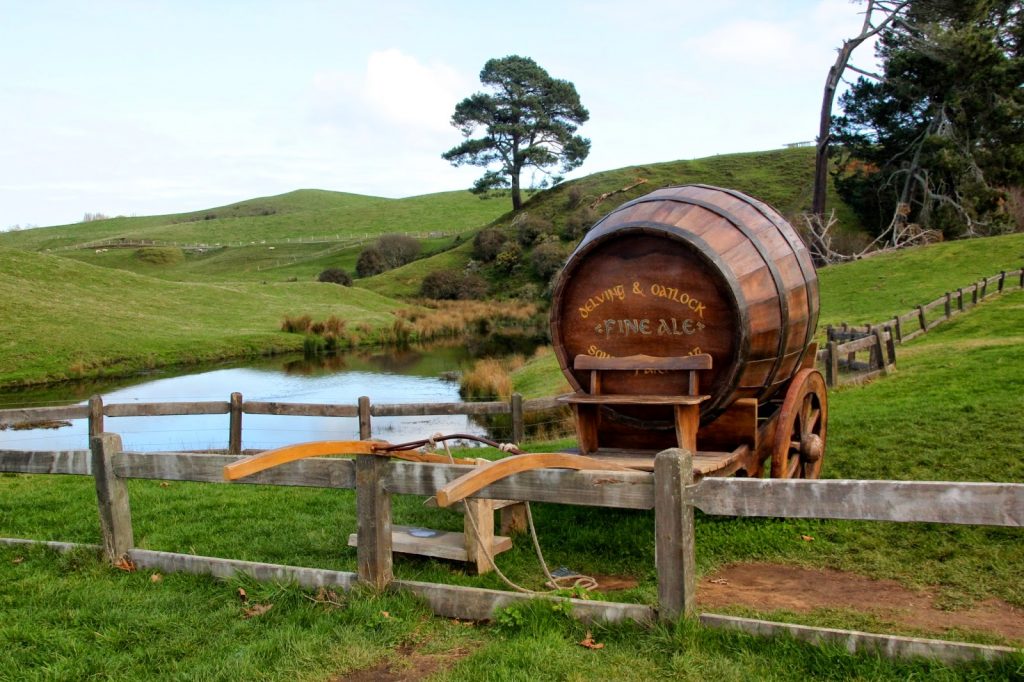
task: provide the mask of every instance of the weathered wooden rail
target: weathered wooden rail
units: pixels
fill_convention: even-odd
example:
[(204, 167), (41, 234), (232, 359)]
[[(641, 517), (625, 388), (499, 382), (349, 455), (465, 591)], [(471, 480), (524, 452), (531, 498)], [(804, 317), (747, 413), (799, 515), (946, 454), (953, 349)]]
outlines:
[[(124, 452), (118, 435), (105, 433), (91, 437), (91, 449), (62, 452), (0, 451), (0, 473), (89, 475), (95, 479), (103, 550), (112, 563), (127, 557), (138, 567), (221, 576), (244, 573), (262, 580), (289, 580), (306, 587), (329, 585), (346, 589), (362, 582), (380, 589), (406, 589), (422, 597), (437, 615), (468, 619), (490, 618), (496, 609), (531, 597), (516, 593), (394, 579), (392, 567), (391, 496), (396, 494), (431, 495), (473, 467), (402, 462), (370, 455), (347, 459), (311, 459), (296, 461), (231, 483), (223, 479), (223, 466), (238, 459), (237, 455)], [(694, 508), (715, 515), (813, 518), (986, 525), (1024, 527), (1024, 485), (1007, 483), (705, 478), (694, 484), (691, 453), (672, 448), (657, 454), (654, 473), (636, 471), (600, 472), (547, 469), (519, 473), (483, 488), (473, 497), (654, 510), (658, 606), (567, 599), (577, 617), (586, 620), (671, 620), (695, 615), (696, 577), (695, 573)], [(134, 478), (200, 482), (355, 489), (357, 512), (357, 570), (353, 573), (136, 549), (126, 480)], [(787, 634), (810, 641), (839, 643), (852, 651), (868, 649), (890, 656), (930, 656), (948, 661), (1002, 656), (1015, 650), (1009, 648), (800, 626), (701, 613), (700, 621), (708, 627), (737, 629), (756, 634)], [(42, 542), (59, 551), (81, 546), (68, 543)], [(0, 538), (0, 544), (29, 544), (32, 540)]]
[[(845, 323), (837, 327), (828, 326), (825, 347), (818, 352), (817, 360), (823, 367), (827, 385), (832, 386), (863, 382), (892, 371), (896, 363), (896, 346), (924, 334), (989, 297), (1012, 288), (1024, 289), (1024, 268), (1012, 271), (1004, 271), (957, 289), (905, 313), (875, 324), (852, 327)], [(865, 352), (870, 357), (865, 361), (858, 361), (857, 356)]]
[(243, 415), (313, 416), (358, 419), (359, 439), (372, 438), (373, 417), (431, 416), (436, 415), (509, 415), (511, 420), (511, 441), (518, 444), (525, 439), (526, 415), (565, 408), (553, 398), (525, 400), (516, 392), (508, 402), (373, 404), (368, 396), (359, 397), (355, 404), (328, 404), (245, 401), (241, 393), (235, 392), (225, 401), (145, 403), (104, 403), (101, 396), (95, 396), (85, 405), (12, 409), (0, 410), (0, 426), (12, 426), (62, 420), (89, 419), (88, 433), (92, 437), (104, 431), (104, 417), (137, 417), (228, 414), (227, 453), (241, 454)]

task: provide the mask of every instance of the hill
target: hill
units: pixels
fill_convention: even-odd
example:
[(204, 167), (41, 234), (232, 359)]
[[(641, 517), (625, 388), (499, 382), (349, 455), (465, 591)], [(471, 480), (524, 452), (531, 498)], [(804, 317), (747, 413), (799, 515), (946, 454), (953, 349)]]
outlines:
[[(35, 251), (46, 251), (92, 264), (176, 281), (266, 281), (311, 280), (329, 266), (354, 272), (359, 253), (380, 234), (395, 232), (412, 233), (422, 240), (422, 258), (407, 267), (365, 280), (362, 285), (389, 296), (415, 297), (425, 274), (440, 269), (464, 270), (472, 256), (467, 237), (490, 223), (518, 238), (516, 226), (527, 217), (535, 225), (512, 272), (499, 271), (485, 264), (481, 271), (492, 284), (493, 295), (536, 297), (547, 285), (547, 277), (535, 273), (529, 258), (537, 241), (556, 239), (565, 253), (588, 226), (620, 203), (663, 186), (697, 182), (739, 189), (770, 203), (794, 221), (809, 204), (813, 177), (813, 149), (796, 148), (636, 166), (597, 173), (533, 194), (522, 212), (508, 213), (508, 197), (498, 196), (482, 199), (462, 190), (402, 199), (389, 199), (315, 190), (302, 190), (190, 213), (132, 218), (120, 218), (0, 234), (0, 246)], [(180, 249), (176, 255), (154, 262), (139, 258), (135, 248), (142, 239)], [(841, 224), (853, 232), (860, 228), (852, 212), (832, 196)], [(124, 248), (110, 248), (110, 240), (123, 240)]]
[(0, 347), (0, 385), (12, 385), (124, 372), (152, 366), (302, 349), (302, 336), (279, 331), (285, 315), (309, 314), (318, 320), (334, 315), (346, 320), (349, 332), (371, 336), (374, 330), (391, 327), (399, 303), (363, 289), (311, 282), (277, 283), (177, 283), (86, 264), (67, 258), (0, 248), (0, 316), (6, 329)]

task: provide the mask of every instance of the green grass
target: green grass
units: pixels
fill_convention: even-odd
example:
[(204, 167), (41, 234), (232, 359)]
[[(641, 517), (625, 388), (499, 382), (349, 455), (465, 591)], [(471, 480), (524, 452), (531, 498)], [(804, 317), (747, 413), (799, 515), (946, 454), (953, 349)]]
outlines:
[[(78, 263), (69, 259), (0, 248), (0, 316), (4, 321), (4, 335), (0, 345), (0, 385), (15, 385), (50, 380), (122, 373), (144, 367), (300, 349), (303, 337), (278, 331), (283, 316), (308, 313), (318, 320), (334, 314), (347, 320), (349, 331), (366, 324), (371, 329), (390, 327), (399, 303), (363, 289), (316, 282), (272, 283), (179, 283)], [(372, 331), (363, 333), (371, 341)]]

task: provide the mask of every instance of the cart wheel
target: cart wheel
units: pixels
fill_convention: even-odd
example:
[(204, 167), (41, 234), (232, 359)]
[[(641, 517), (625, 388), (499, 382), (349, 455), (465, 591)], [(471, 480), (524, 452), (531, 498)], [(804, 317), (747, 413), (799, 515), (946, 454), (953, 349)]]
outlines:
[(772, 452), (771, 473), (772, 478), (796, 478), (815, 479), (819, 477), (824, 454), (827, 422), (827, 392), (824, 380), (819, 370), (808, 368), (799, 371), (792, 380), (777, 416), (778, 420)]

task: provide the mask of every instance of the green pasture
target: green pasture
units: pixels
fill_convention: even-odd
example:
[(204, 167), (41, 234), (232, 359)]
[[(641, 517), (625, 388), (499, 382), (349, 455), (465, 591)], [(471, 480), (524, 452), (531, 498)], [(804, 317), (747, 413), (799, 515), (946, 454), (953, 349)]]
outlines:
[(67, 258), (0, 248), (0, 316), (4, 321), (4, 334), (0, 342), (0, 385), (15, 385), (109, 374), (115, 375), (147, 367), (301, 349), (302, 335), (280, 332), (281, 320), (287, 315), (308, 314), (319, 320), (334, 315), (347, 320), (347, 330), (364, 342), (372, 341), (378, 329), (390, 327), (399, 303), (364, 289), (310, 281), (197, 283), (169, 282), (128, 272), (83, 264)]
[[(0, 550), (0, 605), (13, 617), (0, 622), (0, 679), (77, 679), (85, 676), (202, 679), (322, 679), (389, 661), (398, 669), (422, 655), (450, 656), (436, 679), (646, 679), (669, 676), (685, 679), (1010, 679), (1024, 672), (1024, 658), (952, 668), (929, 662), (898, 663), (773, 640), (710, 632), (686, 622), (674, 627), (598, 626), (592, 633), (606, 648), (593, 652), (578, 646), (586, 630), (552, 606), (517, 607), (502, 613), (491, 625), (468, 625), (432, 618), (412, 598), (359, 593), (326, 598), (291, 586), (177, 576), (121, 573), (86, 552), (61, 557), (40, 549), (4, 548)], [(994, 298), (899, 349), (898, 372), (868, 385), (831, 391), (826, 477), (993, 481), (1022, 480), (1024, 389), (1024, 292)], [(1019, 567), (1024, 564), (1021, 530), (935, 525), (697, 516), (698, 571), (704, 576), (729, 563), (757, 561), (839, 569), (937, 591), (941, 607), (953, 611), (993, 597), (1024, 607)], [(145, 548), (354, 571), (356, 554), (344, 541), (355, 528), (354, 495), (346, 491), (129, 481), (136, 545)], [(599, 597), (651, 604), (656, 599), (652, 513), (534, 504), (540, 539), (550, 566), (566, 565), (583, 572), (635, 577), (639, 586)], [(94, 488), (89, 478), (0, 475), (0, 536), (98, 543)], [(982, 631), (937, 632), (908, 629), (875, 616), (837, 609), (800, 613), (735, 609), (726, 612), (815, 625), (1012, 644)], [(400, 556), (395, 565), (397, 578), (503, 588), (496, 576), (472, 577), (456, 564)], [(425, 507), (421, 498), (396, 497), (395, 523), (459, 530), (463, 521), (457, 513)], [(538, 589), (543, 579), (528, 541), (520, 537), (498, 563), (514, 581)], [(251, 603), (273, 605), (265, 614), (246, 617)], [(238, 587), (248, 592), (249, 603), (239, 601)], [(535, 444), (539, 450), (568, 444)]]

